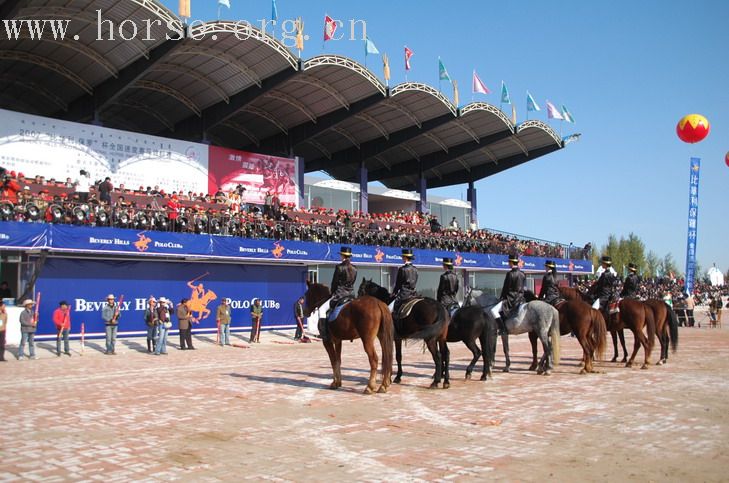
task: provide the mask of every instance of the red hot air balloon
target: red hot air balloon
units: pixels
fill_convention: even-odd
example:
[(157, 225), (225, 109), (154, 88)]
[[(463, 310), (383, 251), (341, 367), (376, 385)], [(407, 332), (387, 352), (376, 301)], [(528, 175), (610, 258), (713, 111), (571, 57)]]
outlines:
[(676, 129), (678, 137), (684, 142), (693, 144), (703, 140), (708, 136), (710, 129), (710, 125), (708, 121), (704, 116), (697, 114), (690, 114), (683, 117), (678, 123)]
[(727, 154), (725, 156), (725, 162), (728, 167), (729, 167), (729, 152), (727, 152)]

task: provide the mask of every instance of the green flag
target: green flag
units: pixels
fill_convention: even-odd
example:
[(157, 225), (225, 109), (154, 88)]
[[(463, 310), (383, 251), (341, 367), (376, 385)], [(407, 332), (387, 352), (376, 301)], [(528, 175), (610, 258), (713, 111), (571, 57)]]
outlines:
[(440, 58), (438, 59), (439, 65), (439, 80), (445, 80), (452, 81), (443, 63)]

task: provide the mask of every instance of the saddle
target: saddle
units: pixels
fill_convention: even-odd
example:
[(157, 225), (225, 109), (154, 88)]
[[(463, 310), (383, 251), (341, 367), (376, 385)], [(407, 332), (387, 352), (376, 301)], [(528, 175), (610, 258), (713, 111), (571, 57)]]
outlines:
[[(408, 300), (401, 305), (397, 313), (393, 313), (393, 319), (399, 319), (407, 317), (410, 313), (415, 304), (425, 299), (423, 298), (416, 297)], [(394, 301), (390, 308), (392, 311), (394, 307)]]
[(330, 315), (326, 318), (328, 322), (333, 322), (339, 315), (342, 309), (354, 299), (352, 298), (348, 298), (344, 300), (339, 304), (328, 314)]
[(608, 310), (610, 315), (621, 312), (620, 311), (619, 307), (619, 303), (623, 299), (621, 298), (616, 301), (612, 302), (608, 304)]

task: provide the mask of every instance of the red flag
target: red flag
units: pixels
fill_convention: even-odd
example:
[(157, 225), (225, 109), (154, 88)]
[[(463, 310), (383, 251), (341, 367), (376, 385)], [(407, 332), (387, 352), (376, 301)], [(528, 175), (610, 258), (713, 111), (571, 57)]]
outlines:
[(327, 15), (325, 16), (324, 37), (324, 41), (327, 41), (333, 39), (335, 32), (337, 28), (337, 22)]
[(407, 47), (405, 47), (405, 66), (406, 70), (411, 70), (410, 58), (413, 56), (413, 51)]

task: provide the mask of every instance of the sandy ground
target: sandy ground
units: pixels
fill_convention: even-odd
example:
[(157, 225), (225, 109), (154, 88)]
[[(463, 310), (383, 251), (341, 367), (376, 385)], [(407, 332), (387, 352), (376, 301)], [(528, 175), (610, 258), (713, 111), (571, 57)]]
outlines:
[(170, 350), (169, 356), (147, 356), (139, 339), (120, 342), (117, 356), (103, 356), (94, 342), (81, 357), (75, 343), (73, 357), (56, 358), (42, 342), (41, 359), (0, 363), (0, 481), (132, 480), (237, 481), (246, 479), (286, 481), (375, 480), (402, 481), (440, 480), (577, 481), (727, 481), (729, 467), (728, 374), (729, 368), (729, 329), (681, 328), (678, 352), (670, 356), (668, 365), (642, 370), (606, 362), (597, 363), (602, 374), (578, 375), (579, 346), (574, 338), (562, 337), (563, 362), (553, 375), (546, 378), (527, 371), (529, 350), (527, 337), (512, 338), (512, 374), (500, 373), (503, 357), (499, 351), (494, 381), (462, 380), (470, 354), (462, 344), (452, 344), (452, 387), (447, 390), (427, 390), (433, 365), (418, 343), (405, 347), (403, 383), (386, 394), (365, 396), (366, 358), (359, 342), (344, 344), (344, 387), (336, 392), (327, 389), (331, 374), (326, 354), (319, 343), (295, 344), (283, 335), (264, 334), (262, 344), (249, 348), (216, 347), (206, 336), (197, 338), (198, 351)]

